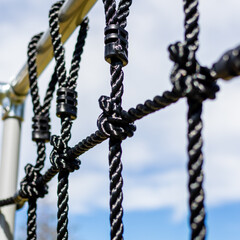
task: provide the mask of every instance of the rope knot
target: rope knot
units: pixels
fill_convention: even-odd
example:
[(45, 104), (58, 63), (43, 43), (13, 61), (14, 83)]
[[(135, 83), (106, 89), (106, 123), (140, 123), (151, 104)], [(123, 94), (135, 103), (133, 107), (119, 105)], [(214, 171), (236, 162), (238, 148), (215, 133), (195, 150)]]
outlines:
[(71, 158), (67, 155), (67, 151), (70, 149), (67, 145), (62, 139), (61, 137), (54, 135), (53, 135), (50, 140), (50, 143), (53, 147), (53, 149), (50, 155), (50, 161), (54, 168), (57, 169), (62, 170), (66, 170), (70, 172), (72, 172), (79, 169), (81, 163), (79, 159), (75, 158)]
[(186, 43), (177, 42), (177, 43), (170, 45), (168, 49), (170, 54), (170, 58), (175, 64), (172, 70), (170, 77), (175, 89), (183, 95), (181, 96), (187, 96), (191, 98), (195, 99), (201, 102), (208, 98), (213, 99), (216, 97), (216, 92), (219, 91), (219, 87), (211, 76), (208, 68), (200, 66), (200, 65), (196, 59), (195, 51), (189, 47)]
[(34, 166), (30, 164), (27, 164), (25, 167), (25, 171), (26, 175), (23, 179), (20, 184), (20, 195), (24, 198), (39, 198), (39, 197), (43, 198), (45, 194), (49, 193), (48, 192), (48, 186), (42, 182), (42, 176), (38, 170), (34, 168)]
[(127, 138), (128, 137), (132, 137), (136, 129), (135, 125), (134, 125), (123, 118), (122, 113), (121, 115), (122, 110), (121, 106), (119, 106), (110, 98), (106, 96), (101, 96), (99, 100), (99, 105), (103, 112), (99, 117), (97, 121), (97, 125), (100, 131), (107, 136), (110, 137), (123, 140)]

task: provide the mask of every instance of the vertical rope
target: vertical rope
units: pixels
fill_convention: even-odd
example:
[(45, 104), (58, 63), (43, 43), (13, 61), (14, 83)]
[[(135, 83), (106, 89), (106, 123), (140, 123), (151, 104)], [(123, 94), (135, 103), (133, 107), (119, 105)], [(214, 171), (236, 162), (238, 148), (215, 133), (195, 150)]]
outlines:
[[(49, 17), (50, 33), (52, 38), (52, 42), (54, 51), (54, 56), (56, 60), (56, 65), (57, 75), (59, 86), (63, 87), (67, 87), (67, 79), (66, 74), (64, 49), (61, 40), (61, 36), (59, 32), (60, 28), (59, 27), (59, 21), (58, 16), (60, 9), (65, 1), (59, 1), (52, 6), (49, 13)], [(57, 215), (58, 219), (57, 230), (57, 240), (63, 239), (68, 240), (68, 228), (67, 230), (68, 222), (68, 176), (69, 172), (60, 170), (58, 176), (58, 186), (57, 190), (58, 198), (58, 211)], [(61, 136), (63, 142), (66, 146), (67, 140), (71, 138), (66, 136), (70, 135), (71, 123), (70, 119), (67, 117), (61, 119)]]
[(127, 25), (127, 18), (129, 14), (129, 9), (132, 3), (132, 0), (120, 0), (117, 12), (118, 24), (119, 22), (120, 27), (125, 28)]
[[(68, 181), (69, 171), (60, 168), (60, 170), (58, 176), (58, 185), (57, 189), (58, 201), (57, 205), (58, 207), (57, 218), (58, 216), (57, 233), (57, 240), (67, 240), (68, 238), (68, 208), (69, 210), (68, 203)], [(71, 129), (72, 123), (68, 117), (61, 119), (61, 123), (62, 127), (61, 128), (61, 136), (63, 143), (67, 144), (69, 140), (71, 137)], [(66, 149), (65, 147), (63, 153), (66, 153)]]
[[(203, 179), (203, 172), (202, 167), (203, 163), (202, 144), (202, 138), (201, 134), (202, 128), (202, 122), (201, 118), (202, 108), (202, 104), (199, 100), (193, 99), (190, 95), (188, 98), (188, 154), (189, 158), (188, 167), (189, 180), (188, 184), (189, 196), (190, 218), (191, 234), (191, 240), (204, 240), (206, 235), (205, 218), (204, 200)], [(185, 41), (190, 50), (196, 52), (199, 46), (198, 35), (199, 37), (199, 24), (198, 26), (199, 13), (197, 8), (198, 6), (198, 0), (184, 0), (184, 6), (185, 20), (184, 24), (185, 28)]]
[(58, 20), (58, 16), (60, 9), (64, 3), (66, 1), (64, 0), (60, 1), (59, 1), (52, 5), (52, 6), (49, 13), (49, 24), (51, 37), (53, 42), (52, 41), (54, 52), (54, 56), (56, 60), (57, 58), (56, 65), (57, 73), (58, 77), (58, 81), (59, 85), (61, 85), (65, 87), (67, 84), (66, 72), (64, 54), (64, 50), (63, 46), (61, 42), (61, 36), (59, 32), (60, 29)]
[[(110, 189), (110, 213), (111, 235), (111, 240), (123, 240), (123, 233), (124, 229), (122, 220), (123, 214), (123, 209), (122, 205), (123, 197), (122, 188), (123, 184), (122, 171), (122, 164), (121, 160), (122, 152), (121, 144), (122, 142), (121, 138), (115, 136), (115, 134), (111, 134), (109, 142), (109, 167)], [(123, 82), (124, 74), (122, 70), (123, 64), (119, 59), (113, 57), (111, 60), (110, 72), (111, 76), (111, 85), (110, 102), (115, 106), (115, 110), (113, 112), (113, 118), (117, 118), (118, 114), (122, 110), (121, 103), (122, 105), (123, 86)], [(116, 1), (103, 0), (105, 12), (106, 20), (106, 26), (109, 26), (111, 24), (116, 24), (125, 29), (127, 23), (126, 19), (129, 14), (129, 8), (132, 2), (132, 1), (121, 0), (118, 6), (118, 10), (116, 10)]]
[(116, 13), (117, 15), (116, 8), (116, 1), (114, 0), (103, 0), (104, 7), (105, 11), (106, 24), (108, 25), (111, 24), (115, 24), (116, 22)]
[(193, 240), (201, 240), (205, 239), (206, 229), (204, 221), (205, 220), (204, 197), (204, 192), (202, 184), (203, 184), (203, 169), (202, 171), (203, 160), (202, 147), (203, 143), (201, 134), (203, 125), (201, 119), (202, 107), (202, 103), (188, 99), (189, 108), (188, 113), (188, 151), (189, 161), (188, 166), (189, 180), (188, 187), (190, 195), (189, 200), (190, 211), (191, 211), (190, 221), (191, 231), (192, 229), (191, 238)]
[[(59, 110), (58, 115), (61, 119), (61, 136), (52, 136), (51, 143), (54, 147), (50, 157), (50, 160), (55, 169), (59, 169), (58, 180), (58, 188), (57, 192), (58, 196), (58, 211), (57, 240), (68, 240), (68, 181), (69, 172), (79, 168), (80, 161), (73, 159), (69, 159), (66, 157), (68, 148), (68, 142), (71, 137), (71, 132), (72, 120), (76, 118), (76, 107), (75, 103), (77, 103), (75, 90), (77, 83), (78, 72), (80, 67), (81, 54), (82, 54), (88, 27), (88, 19), (83, 20), (76, 43), (71, 63), (71, 67), (69, 72), (69, 76), (67, 77), (65, 65), (65, 54), (61, 39), (59, 24), (59, 19), (58, 17), (60, 9), (65, 1), (59, 1), (52, 6), (49, 13), (49, 21), (50, 31), (56, 64), (56, 75), (59, 84), (58, 99), (61, 93), (61, 101), (57, 104), (63, 104), (61, 109)], [(63, 103), (64, 97), (66, 101)], [(57, 111), (59, 106), (57, 105)]]
[[(44, 139), (39, 139), (32, 139), (35, 140), (37, 145), (37, 159), (34, 167), (27, 167), (26, 177), (24, 179), (21, 183), (21, 192), (25, 197), (29, 198), (28, 203), (29, 203), (28, 214), (27, 235), (27, 239), (36, 239), (36, 220), (37, 216), (36, 212), (37, 206), (37, 198), (44, 195), (44, 189), (39, 189), (45, 186), (41, 186), (38, 190), (37, 182), (38, 178), (36, 177), (40, 176), (40, 172), (44, 166), (44, 164), (46, 157), (46, 148)], [(33, 105), (33, 109), (34, 115), (33, 122), (34, 127), (40, 127), (37, 129), (39, 137), (41, 127), (38, 125), (42, 123), (38, 122), (37, 125), (34, 122), (37, 118), (42, 116), (49, 115), (49, 110), (51, 101), (51, 97), (55, 88), (55, 84), (52, 83), (54, 86), (48, 87), (47, 93), (45, 98), (46, 102), (44, 109), (46, 111), (42, 112), (43, 109), (40, 103), (39, 93), (37, 79), (37, 66), (36, 62), (37, 54), (37, 44), (43, 34), (44, 33), (40, 33), (34, 36), (33, 36), (28, 46), (28, 53), (27, 51), (28, 59), (28, 67), (29, 79), (30, 91)], [(32, 187), (28, 186), (28, 183), (32, 184)], [(35, 177), (32, 176), (35, 174)]]
[(111, 234), (111, 240), (119, 240), (123, 239), (123, 233), (124, 229), (122, 220), (123, 214), (123, 210), (122, 203), (123, 199), (122, 186), (123, 186), (122, 169), (121, 155), (122, 155), (121, 141), (110, 138), (109, 143), (109, 165), (110, 187), (110, 212)]
[(37, 171), (41, 171), (44, 166), (44, 164), (46, 157), (46, 147), (45, 142), (41, 141), (38, 141), (36, 142), (37, 146), (37, 159), (36, 161), (35, 168)]
[(58, 175), (58, 187), (57, 191), (58, 197), (58, 204), (57, 202), (58, 210), (57, 215), (58, 219), (57, 228), (57, 239), (60, 240), (67, 240), (68, 238), (68, 208), (69, 210), (68, 203), (68, 180), (69, 172), (67, 171), (60, 171)]
[(55, 90), (56, 84), (58, 79), (57, 76), (57, 71), (55, 66), (54, 72), (51, 78), (51, 80), (48, 86), (48, 88), (46, 92), (42, 108), (42, 114), (47, 117), (49, 116), (49, 112), (51, 105), (52, 100), (53, 98), (53, 94)]
[[(111, 234), (111, 239), (118, 240), (123, 239), (123, 222), (122, 224), (123, 210), (122, 204), (123, 198), (122, 188), (123, 184), (122, 171), (122, 165), (121, 158), (122, 152), (121, 143), (122, 141), (113, 137), (110, 137), (109, 144), (109, 166), (110, 188), (110, 212)], [(117, 62), (111, 65), (111, 94), (110, 94), (112, 101), (116, 103), (117, 108), (121, 109), (122, 98), (123, 92), (123, 77), (124, 75), (122, 69), (122, 62)]]
[(198, 5), (198, 0), (183, 0), (185, 17), (184, 23), (185, 29), (185, 40), (187, 44), (190, 48), (191, 50), (195, 51), (198, 49), (199, 45), (198, 37), (199, 35), (199, 26), (198, 22), (199, 18)]
[(28, 200), (29, 207), (28, 208), (28, 213), (27, 230), (27, 240), (35, 240), (37, 239), (36, 232), (36, 227), (37, 229), (36, 222), (36, 210), (37, 206), (36, 203), (36, 199), (32, 198)]
[(88, 18), (85, 18), (81, 24), (80, 32), (79, 32), (75, 46), (71, 62), (71, 66), (69, 71), (68, 82), (68, 88), (72, 90), (76, 88), (77, 82), (78, 73), (80, 68), (80, 64), (81, 58), (83, 52), (83, 48), (85, 44), (85, 42), (87, 35), (88, 26), (89, 22)]

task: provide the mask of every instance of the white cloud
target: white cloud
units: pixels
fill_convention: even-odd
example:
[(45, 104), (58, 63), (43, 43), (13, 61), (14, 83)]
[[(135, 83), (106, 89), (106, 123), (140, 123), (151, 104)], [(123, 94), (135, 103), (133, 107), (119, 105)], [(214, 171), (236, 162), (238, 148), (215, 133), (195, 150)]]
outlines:
[(124, 154), (122, 158), (123, 158), (124, 168), (128, 171), (134, 172), (143, 171), (149, 164), (153, 164), (155, 162), (153, 156), (153, 152), (152, 154), (151, 148), (146, 142), (146, 141), (135, 139), (137, 140), (132, 139), (132, 141), (128, 141), (128, 143), (124, 144), (123, 149), (124, 150), (123, 154)]
[(124, 198), (124, 203), (126, 210), (134, 211), (138, 210), (149, 210), (165, 208), (171, 208), (176, 211), (175, 216), (179, 214), (185, 214), (186, 210), (186, 204), (185, 204), (187, 196), (185, 187), (186, 183), (186, 176), (184, 172), (178, 169), (174, 169), (169, 171), (158, 173), (149, 174), (144, 176), (138, 176), (134, 178), (129, 176), (126, 180), (125, 186), (126, 190)]
[(209, 156), (205, 163), (206, 175), (206, 179), (205, 184), (207, 192), (206, 198), (207, 202), (210, 206), (214, 206), (224, 204), (228, 202), (240, 201), (239, 185), (240, 179), (239, 170), (240, 172), (240, 166), (239, 159), (236, 155), (226, 154), (221, 154), (217, 153)]
[[(106, 174), (100, 173), (96, 171), (89, 171), (85, 172), (77, 173), (73, 174), (69, 179), (69, 201), (70, 211), (76, 213), (88, 214), (88, 213), (93, 211), (99, 208), (108, 208), (108, 177)], [(57, 181), (55, 179), (54, 183), (50, 183), (50, 189), (49, 194), (46, 198), (46, 201), (48, 204), (55, 205), (57, 201), (57, 197), (56, 190)]]

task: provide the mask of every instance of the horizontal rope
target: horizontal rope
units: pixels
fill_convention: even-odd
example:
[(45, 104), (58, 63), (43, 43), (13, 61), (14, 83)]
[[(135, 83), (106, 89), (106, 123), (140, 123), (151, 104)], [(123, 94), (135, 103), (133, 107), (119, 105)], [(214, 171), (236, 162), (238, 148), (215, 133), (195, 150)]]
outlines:
[[(178, 93), (173, 90), (171, 91), (165, 91), (161, 96), (157, 96), (152, 100), (146, 100), (144, 104), (138, 104), (135, 108), (131, 108), (126, 112), (125, 110), (123, 113), (124, 118), (131, 122), (135, 122), (133, 121), (138, 120), (151, 113), (155, 112), (164, 108), (168, 106), (173, 103), (177, 102), (181, 97)], [(81, 155), (102, 142), (109, 138), (109, 137), (105, 135), (98, 130), (97, 131), (84, 139), (77, 144), (73, 147), (68, 150), (67, 154), (68, 158), (75, 158)], [(0, 207), (12, 204), (19, 204), (18, 208), (21, 208), (28, 199), (27, 198), (23, 198), (19, 195), (18, 191), (14, 196), (0, 201)], [(50, 167), (43, 175), (41, 179), (45, 185), (47, 183), (60, 171), (54, 167)]]
[(10, 205), (11, 204), (15, 204), (16, 203), (14, 199), (14, 197), (9, 197), (9, 198), (1, 200), (0, 201), (0, 206)]
[[(142, 104), (138, 104), (135, 108), (131, 108), (127, 111), (123, 111), (124, 118), (128, 119), (131, 122), (142, 119), (144, 117), (150, 114), (160, 110), (172, 104), (177, 102), (182, 96), (176, 91), (173, 88), (172, 91), (166, 91), (160, 96), (158, 95), (153, 98), (153, 100), (147, 100)], [(73, 157), (77, 157), (81, 155), (97, 145), (110, 138), (98, 130), (93, 133), (82, 140), (73, 147), (68, 150), (67, 154), (69, 158)], [(21, 208), (28, 199), (21, 197), (18, 192), (14, 195), (15, 196), (0, 200), (0, 207), (12, 204), (18, 204), (18, 208)], [(45, 173), (42, 177), (43, 182), (46, 183), (50, 181), (60, 170), (50, 167)], [(215, 81), (219, 79), (216, 75)]]
[[(157, 96), (152, 99), (154, 100), (146, 100), (144, 104), (138, 104), (135, 108), (131, 108), (127, 111), (124, 111), (123, 114), (124, 118), (128, 120), (129, 122), (133, 122), (142, 118), (146, 116), (151, 113), (153, 113), (166, 107), (178, 101), (182, 97), (179, 92), (177, 92), (173, 87), (172, 91), (165, 91), (161, 96)], [(97, 131), (84, 139), (77, 144), (73, 147), (69, 149), (67, 153), (68, 157), (77, 157), (81, 155), (97, 145), (109, 138), (97, 129)], [(215, 62), (210, 70), (211, 74), (215, 81), (221, 78), (230, 79), (225, 76), (229, 76), (227, 75), (228, 69), (230, 65), (234, 65), (239, 59), (239, 55), (238, 58), (235, 58), (227, 65), (222, 64), (222, 58)], [(15, 196), (0, 200), (0, 207), (12, 204), (18, 204), (19, 209), (27, 199), (21, 197), (18, 192), (14, 195)], [(58, 172), (58, 170), (51, 167), (45, 173), (42, 177), (44, 183), (49, 182)], [(224, 54), (227, 55), (232, 56), (235, 49), (233, 49)], [(216, 65), (223, 65), (222, 69), (218, 71)], [(21, 202), (21, 204), (18, 203)]]
[[(168, 106), (173, 103), (177, 102), (181, 97), (181, 95), (173, 90), (171, 91), (166, 91), (161, 95), (163, 96), (157, 96), (152, 100), (146, 100), (144, 104), (139, 104), (134, 108), (130, 108), (127, 112), (125, 111), (124, 110), (123, 115), (124, 119), (126, 119), (130, 122), (135, 122), (133, 121), (139, 120), (144, 117), (151, 113), (155, 112), (164, 108)], [(98, 130), (97, 131), (84, 139), (77, 144), (67, 152), (68, 157), (72, 158), (73, 157), (77, 157), (81, 155), (90, 149), (108, 139), (108, 138), (109, 137)]]

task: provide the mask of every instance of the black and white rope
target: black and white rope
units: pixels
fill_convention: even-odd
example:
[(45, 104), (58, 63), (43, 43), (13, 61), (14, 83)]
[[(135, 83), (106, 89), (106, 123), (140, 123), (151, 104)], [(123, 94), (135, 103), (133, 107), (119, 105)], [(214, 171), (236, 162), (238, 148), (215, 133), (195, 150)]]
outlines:
[(28, 200), (29, 207), (28, 210), (28, 214), (27, 231), (27, 240), (35, 240), (37, 239), (36, 228), (37, 230), (36, 217), (36, 210), (37, 208), (36, 199), (31, 198), (31, 199)]
[(200, 66), (200, 65), (196, 59), (196, 52), (199, 46), (198, 36), (199, 34), (199, 27), (198, 23), (199, 15), (197, 7), (198, 7), (198, 0), (183, 0), (184, 6), (185, 19), (184, 23), (185, 29), (185, 39), (184, 43), (178, 42), (169, 46), (170, 58), (175, 64), (171, 73), (171, 80), (174, 86), (174, 89), (180, 93), (183, 97), (187, 97), (188, 101), (188, 159), (189, 157), (188, 167), (189, 183), (188, 181), (190, 217), (191, 237), (192, 240), (204, 240), (206, 235), (204, 199), (203, 180), (203, 172), (202, 167), (203, 163), (202, 144), (202, 136), (201, 138), (202, 124), (201, 116), (202, 110), (202, 102), (208, 98), (214, 99), (216, 93), (219, 89), (208, 68)]
[[(111, 235), (112, 240), (123, 240), (123, 222), (122, 224), (123, 210), (122, 204), (123, 198), (122, 188), (123, 184), (121, 154), (122, 156), (121, 142), (128, 136), (132, 136), (136, 128), (128, 122), (124, 121), (121, 115), (122, 107), (121, 107), (123, 91), (123, 82), (124, 74), (122, 70), (123, 62), (114, 57), (111, 60), (110, 72), (111, 76), (111, 90), (110, 97), (102, 96), (98, 101), (103, 112), (98, 119), (98, 126), (100, 133), (110, 138), (109, 143), (109, 161), (110, 195), (110, 213)], [(126, 19), (129, 14), (129, 8), (132, 2), (133, 1), (122, 0), (119, 2), (118, 9), (116, 9), (116, 1), (103, 0), (107, 27), (113, 24), (124, 29), (126, 27), (127, 23)]]
[[(55, 171), (59, 170), (58, 181), (58, 213), (57, 240), (68, 240), (68, 228), (67, 230), (68, 222), (68, 180), (69, 172), (79, 169), (80, 161), (74, 158), (68, 158), (66, 153), (69, 148), (68, 143), (71, 137), (71, 132), (72, 120), (71, 116), (62, 114), (61, 117), (61, 136), (52, 136), (51, 143), (54, 146), (50, 156), (50, 160)], [(84, 46), (88, 28), (88, 19), (83, 20), (76, 43), (68, 78), (67, 75), (65, 65), (65, 55), (63, 46), (61, 42), (61, 38), (59, 24), (59, 19), (58, 17), (60, 9), (64, 3), (64, 1), (59, 1), (52, 6), (49, 13), (49, 21), (50, 31), (56, 64), (56, 70), (60, 90), (64, 88), (74, 92), (77, 84), (76, 82), (80, 65), (81, 55), (83, 51), (83, 46)], [(45, 177), (45, 179), (51, 179), (51, 175), (55, 172), (49, 171), (50, 175)]]
[(197, 50), (199, 46), (199, 42), (198, 38), (199, 34), (199, 26), (198, 22), (199, 16), (198, 7), (199, 1), (197, 0), (183, 0), (184, 9), (185, 17), (184, 23), (185, 31), (185, 39), (186, 43), (190, 48), (191, 50), (195, 51)]
[[(204, 240), (206, 235), (205, 216), (204, 200), (203, 179), (203, 173), (202, 166), (203, 162), (202, 147), (202, 139), (201, 135), (202, 127), (201, 115), (202, 109), (202, 102), (193, 98), (189, 97), (188, 102), (189, 109), (188, 110), (188, 154), (189, 158), (188, 167), (189, 180), (188, 187), (190, 196), (189, 197), (189, 204), (191, 215), (190, 214), (191, 240)], [(198, 49), (199, 45), (198, 37), (199, 33), (199, 27), (198, 23), (199, 15), (197, 7), (198, 7), (198, 0), (184, 0), (185, 26), (185, 38), (186, 44), (189, 48), (195, 52)]]
[[(47, 193), (47, 187), (42, 183), (38, 181), (41, 177), (40, 172), (43, 168), (46, 157), (46, 149), (44, 140), (36, 140), (37, 148), (37, 158), (35, 166), (28, 164), (25, 168), (26, 174), (25, 178), (21, 182), (21, 188), (19, 194), (22, 198), (27, 199), (29, 203), (28, 214), (28, 218), (27, 239), (36, 239), (36, 220), (37, 198), (42, 197)], [(34, 36), (33, 36), (28, 46), (28, 68), (29, 78), (30, 92), (32, 99), (34, 116), (49, 116), (49, 112), (50, 104), (55, 86), (56, 82), (51, 84), (48, 88), (44, 103), (44, 108), (41, 107), (40, 100), (37, 79), (37, 65), (36, 61), (37, 55), (37, 44), (43, 34), (44, 33), (40, 33)]]

